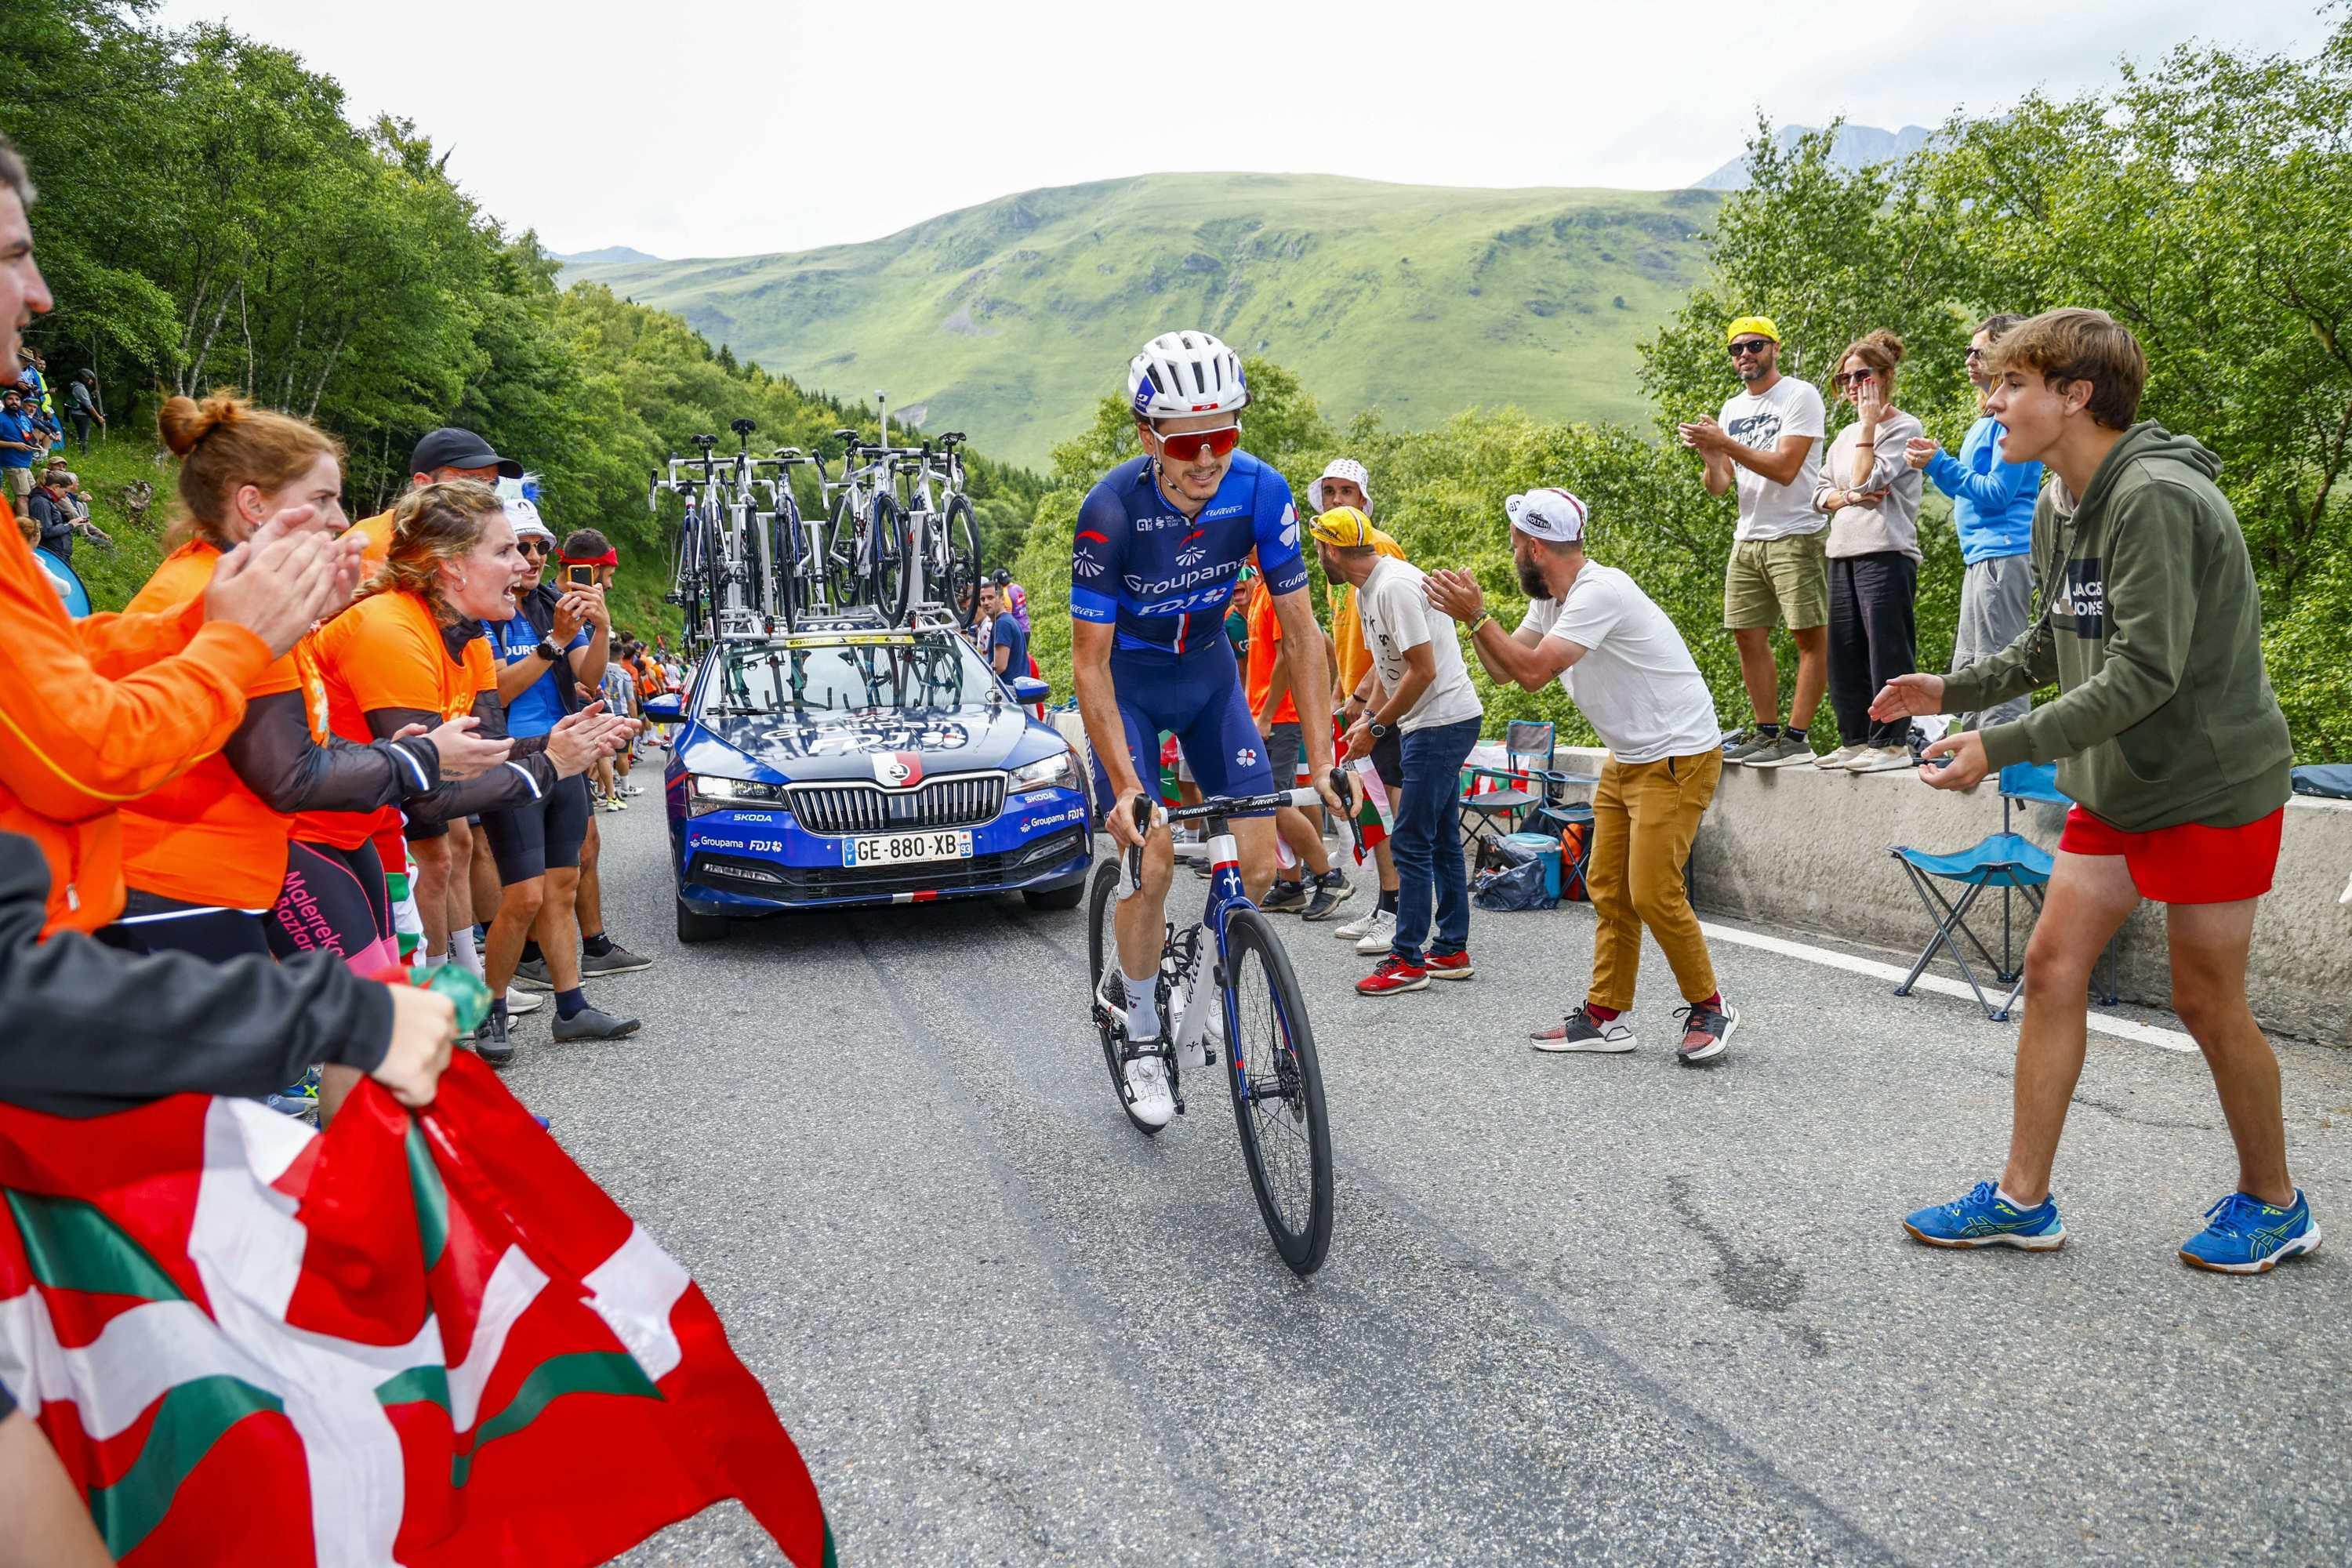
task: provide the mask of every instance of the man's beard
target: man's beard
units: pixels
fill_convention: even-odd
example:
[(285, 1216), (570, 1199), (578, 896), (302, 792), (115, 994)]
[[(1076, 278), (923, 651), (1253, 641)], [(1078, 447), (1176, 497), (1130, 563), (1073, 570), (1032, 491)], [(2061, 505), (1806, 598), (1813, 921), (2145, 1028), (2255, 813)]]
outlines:
[(1532, 598), (1549, 598), (1550, 592), (1538, 563), (1530, 559), (1517, 567), (1517, 579), (1522, 590)]

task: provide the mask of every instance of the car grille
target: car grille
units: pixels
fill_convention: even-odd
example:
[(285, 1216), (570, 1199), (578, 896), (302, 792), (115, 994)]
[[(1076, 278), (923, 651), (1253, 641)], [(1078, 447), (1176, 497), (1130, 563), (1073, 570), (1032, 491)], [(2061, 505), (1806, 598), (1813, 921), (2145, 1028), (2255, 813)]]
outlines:
[(693, 879), (770, 899), (886, 898), (897, 892), (950, 892), (1022, 880), (1087, 852), (1088, 835), (1083, 826), (1074, 826), (1013, 850), (978, 856), (969, 860), (854, 868), (836, 866), (795, 866), (776, 862), (752, 862), (715, 856), (697, 857), (693, 868)]
[(866, 834), (977, 826), (992, 820), (1003, 807), (1008, 776), (1001, 772), (959, 775), (927, 782), (911, 789), (887, 790), (868, 784), (792, 785), (786, 792), (787, 805), (804, 830), (824, 835)]

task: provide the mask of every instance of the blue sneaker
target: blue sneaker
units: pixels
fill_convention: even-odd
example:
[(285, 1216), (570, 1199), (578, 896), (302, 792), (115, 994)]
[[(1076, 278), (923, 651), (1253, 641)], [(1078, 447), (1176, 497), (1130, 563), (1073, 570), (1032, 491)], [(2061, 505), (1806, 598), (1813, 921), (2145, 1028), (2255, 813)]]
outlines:
[(2305, 1194), (2298, 1189), (2292, 1205), (2283, 1209), (2240, 1192), (2230, 1194), (2207, 1211), (2208, 1227), (2181, 1246), (2179, 1258), (2190, 1266), (2207, 1270), (2241, 1274), (2267, 1272), (2287, 1257), (2317, 1251), (2322, 1233), (2312, 1219)]
[(2053, 1197), (2030, 1209), (2021, 1209), (1999, 1196), (1995, 1183), (1980, 1182), (1965, 1197), (1951, 1203), (1923, 1208), (1906, 1217), (1903, 1226), (1914, 1238), (1927, 1245), (1943, 1247), (1968, 1248), (1999, 1245), (2033, 1251), (2061, 1248), (2066, 1237)]

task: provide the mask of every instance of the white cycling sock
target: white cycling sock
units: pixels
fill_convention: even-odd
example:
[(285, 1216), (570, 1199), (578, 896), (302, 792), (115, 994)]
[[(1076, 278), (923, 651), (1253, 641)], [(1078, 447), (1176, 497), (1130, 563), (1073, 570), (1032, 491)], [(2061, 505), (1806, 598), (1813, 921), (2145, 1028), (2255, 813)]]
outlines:
[(1129, 1037), (1132, 1041), (1148, 1042), (1156, 1039), (1160, 1031), (1156, 995), (1156, 976), (1140, 981), (1126, 976), (1122, 970), (1121, 978), (1125, 994)]
[(478, 978), (486, 978), (482, 961), (479, 955), (473, 928), (469, 926), (452, 931), (450, 939), (450, 957)]

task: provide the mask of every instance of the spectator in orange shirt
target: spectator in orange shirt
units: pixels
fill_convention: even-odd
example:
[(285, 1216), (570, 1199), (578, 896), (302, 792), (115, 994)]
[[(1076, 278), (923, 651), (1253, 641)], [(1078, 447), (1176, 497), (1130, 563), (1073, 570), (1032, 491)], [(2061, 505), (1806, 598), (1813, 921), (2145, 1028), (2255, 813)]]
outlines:
[[(1318, 642), (1296, 662), (1282, 635), (1272, 595), (1261, 574), (1251, 584), (1246, 685), (1248, 700), (1265, 745), (1276, 789), (1294, 785), (1303, 748), (1302, 724), (1292, 695), (1295, 681), (1313, 681), (1328, 689), (1332, 679), (1325, 644)], [(1278, 835), (1311, 876), (1311, 885), (1279, 869), (1260, 909), (1267, 912), (1294, 912), (1311, 921), (1326, 919), (1353, 894), (1346, 874), (1332, 866), (1320, 835), (1303, 811), (1286, 806), (1275, 813)]]
[[(525, 565), (496, 493), (485, 485), (462, 479), (414, 489), (395, 507), (392, 552), (358, 603), (320, 629), (316, 645), (327, 688), (330, 722), (337, 734), (360, 744), (472, 713), (480, 720), (478, 736), (494, 741), (508, 738), (495, 663), (477, 622), (509, 619), (516, 612), (512, 590)], [(600, 700), (566, 716), (544, 734), (515, 739), (508, 760), (481, 777), (410, 799), (405, 808), (411, 837), (423, 843), (445, 823), (538, 799), (627, 740), (633, 721), (605, 714)], [(330, 832), (340, 846), (362, 842), (383, 825), (364, 815), (338, 820), (306, 819), (304, 832)], [(503, 1011), (483, 1025), (481, 1055), (494, 1066), (511, 1058)], [(435, 905), (419, 900), (427, 930), (428, 963), (447, 952), (448, 930), (435, 930)]]
[[(467, 818), (460, 816), (421, 836), (409, 836), (404, 849), (416, 859), (414, 896), (426, 935), (426, 963), (436, 963), (446, 957), (430, 940), (436, 931), (457, 942), (457, 955), (478, 974), (481, 963), (473, 951), (473, 933), (477, 917), (474, 868), (478, 860), (485, 864), (481, 878), (495, 884), (486, 845), (478, 845)], [(478, 435), (459, 427), (441, 427), (422, 437), (412, 451), (410, 490), (454, 480), (474, 480), (494, 488), (499, 478), (520, 479), (524, 470), (519, 461), (500, 456)], [(390, 549), (395, 508), (360, 521), (352, 531), (365, 541), (364, 558), (369, 572), (381, 568)], [(391, 858), (404, 853), (398, 835), (387, 830), (377, 841), (391, 870)]]
[[(0, 500), (0, 830), (26, 835), (38, 846), (51, 870), (44, 931), (91, 931), (112, 921), (123, 907), (117, 806), (147, 794), (219, 748), (244, 715), (246, 688), (273, 659), (288, 651), (320, 612), (348, 596), (353, 570), (350, 550), (318, 536), (297, 536), (273, 523), (223, 560), (203, 595), (170, 615), (100, 615), (73, 622)], [(25, 324), (54, 304), (35, 261), (27, 213), (33, 189), (21, 160), (0, 137), (0, 363), (13, 363)]]
[[(331, 733), (324, 680), (307, 637), (247, 687), (247, 713), (219, 752), (123, 811), (124, 876), (131, 890), (121, 918), (99, 934), (130, 952), (183, 951), (213, 959), (326, 950), (367, 974), (396, 963), (383, 870), (370, 845), (342, 851), (290, 843), (295, 811), (367, 811), (477, 774), (506, 759), (508, 743), (476, 740), (472, 717), (446, 721), (429, 733), (353, 745)], [(179, 457), (180, 542), (131, 603), (131, 611), (171, 611), (201, 595), (225, 555), (268, 521), (329, 536), (342, 531), (341, 446), (311, 425), (219, 392), (201, 404), (175, 396), (160, 412), (164, 442)]]

